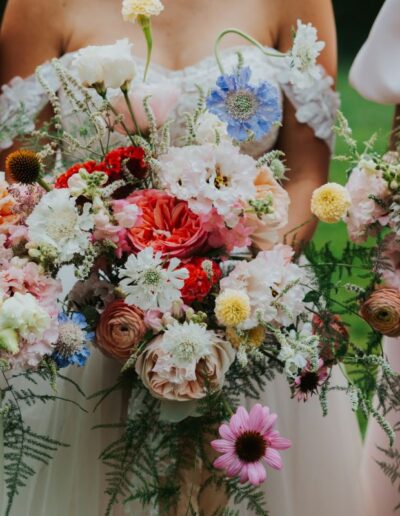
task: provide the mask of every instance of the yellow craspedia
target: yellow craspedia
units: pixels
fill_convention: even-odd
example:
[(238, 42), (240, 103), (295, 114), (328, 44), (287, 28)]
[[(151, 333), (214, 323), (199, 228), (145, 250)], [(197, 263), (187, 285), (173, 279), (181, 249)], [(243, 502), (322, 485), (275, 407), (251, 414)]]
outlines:
[(227, 289), (218, 296), (216, 300), (215, 311), (216, 316), (220, 324), (230, 327), (235, 327), (244, 322), (250, 315), (250, 301), (248, 295), (244, 292), (232, 289)]
[(311, 204), (311, 212), (320, 220), (330, 224), (339, 222), (346, 214), (350, 206), (351, 202), (348, 191), (342, 186), (336, 183), (327, 183), (314, 191), (312, 195)]
[(262, 326), (258, 326), (249, 330), (237, 332), (233, 327), (227, 328), (226, 335), (230, 343), (237, 349), (242, 345), (246, 345), (250, 347), (254, 347), (257, 348), (261, 346), (265, 339), (265, 330)]
[(122, 5), (122, 14), (125, 21), (135, 22), (138, 16), (148, 17), (160, 14), (163, 11), (164, 7), (160, 0), (123, 0)]

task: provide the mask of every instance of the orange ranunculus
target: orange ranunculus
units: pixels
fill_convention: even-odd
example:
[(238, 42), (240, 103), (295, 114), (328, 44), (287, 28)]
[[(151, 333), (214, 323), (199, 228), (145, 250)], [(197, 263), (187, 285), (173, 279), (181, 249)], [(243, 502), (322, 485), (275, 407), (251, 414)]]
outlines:
[(0, 175), (0, 233), (4, 232), (10, 224), (14, 224), (18, 222), (19, 217), (17, 213), (15, 213), (14, 209), (16, 202), (10, 194), (8, 190), (8, 185), (6, 181), (1, 179)]
[(127, 360), (143, 339), (146, 332), (146, 327), (144, 321), (144, 313), (137, 307), (132, 305), (128, 305), (122, 300), (115, 300), (108, 305), (101, 315), (100, 320), (96, 329), (96, 345), (103, 353), (122, 362)]
[(363, 304), (361, 308), (361, 316), (378, 332), (386, 336), (393, 337), (400, 337), (400, 293), (399, 289), (383, 287), (376, 289)]
[(151, 246), (155, 251), (161, 251), (165, 256), (183, 258), (189, 257), (199, 253), (207, 246), (208, 234), (203, 228), (198, 216), (190, 210), (186, 201), (182, 201), (162, 191), (152, 189), (134, 192), (126, 200), (135, 204), (141, 209), (142, 215), (139, 223), (129, 230), (127, 237), (133, 249), (139, 251)]

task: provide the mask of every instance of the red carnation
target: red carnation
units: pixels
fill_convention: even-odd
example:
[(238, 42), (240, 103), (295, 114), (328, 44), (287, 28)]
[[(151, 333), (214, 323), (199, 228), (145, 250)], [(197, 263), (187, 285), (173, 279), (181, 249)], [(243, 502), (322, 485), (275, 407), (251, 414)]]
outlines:
[(79, 172), (82, 168), (86, 170), (89, 174), (96, 171), (100, 171), (105, 172), (104, 168), (105, 168), (103, 163), (98, 163), (95, 161), (89, 161), (85, 163), (79, 163), (74, 165), (68, 169), (65, 173), (58, 177), (55, 183), (55, 188), (60, 189), (64, 188), (68, 188), (68, 182), (69, 178)]
[(184, 264), (184, 267), (188, 270), (189, 274), (181, 290), (182, 298), (186, 304), (190, 304), (196, 301), (202, 301), (210, 292), (213, 286), (217, 284), (221, 276), (221, 271), (219, 265), (215, 262), (206, 258), (195, 258), (189, 262)]
[(112, 150), (105, 156), (104, 161), (107, 168), (107, 172), (111, 179), (112, 180), (118, 179), (121, 176), (123, 164), (136, 179), (143, 179), (146, 175), (148, 170), (148, 166), (144, 159), (145, 157), (145, 150), (141, 147), (130, 146), (128, 147), (122, 147)]

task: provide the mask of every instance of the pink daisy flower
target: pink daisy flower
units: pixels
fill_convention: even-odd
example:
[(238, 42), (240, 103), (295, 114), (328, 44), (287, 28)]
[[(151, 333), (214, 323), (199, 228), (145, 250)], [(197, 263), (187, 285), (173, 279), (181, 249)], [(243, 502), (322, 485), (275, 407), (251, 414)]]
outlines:
[(298, 401), (307, 401), (309, 397), (318, 392), (318, 388), (324, 384), (329, 375), (328, 368), (324, 364), (323, 360), (319, 358), (318, 365), (318, 369), (314, 371), (310, 363), (302, 370), (299, 376), (297, 376), (292, 385), (294, 392), (294, 397), (296, 397)]
[(244, 407), (239, 407), (236, 412), (231, 418), (229, 424), (222, 424), (219, 429), (219, 433), (222, 439), (218, 439), (211, 442), (212, 447), (223, 454), (214, 461), (214, 467), (226, 470), (226, 474), (230, 477), (239, 476), (241, 483), (249, 482), (254, 485), (258, 485), (266, 480), (266, 471), (262, 461), (264, 460), (271, 467), (278, 470), (284, 466), (278, 450), (288, 449), (291, 445), (290, 440), (282, 437), (273, 429), (278, 416), (270, 412), (268, 407), (264, 407), (260, 404), (255, 404), (249, 414)]

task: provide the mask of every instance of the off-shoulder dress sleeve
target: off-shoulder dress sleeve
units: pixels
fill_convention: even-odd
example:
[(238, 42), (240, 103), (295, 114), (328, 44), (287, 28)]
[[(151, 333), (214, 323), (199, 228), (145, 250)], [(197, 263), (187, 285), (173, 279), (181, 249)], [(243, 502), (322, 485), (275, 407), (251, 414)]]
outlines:
[(368, 38), (355, 59), (350, 72), (350, 83), (364, 98), (383, 104), (400, 104), (400, 98), (400, 0), (386, 0), (371, 30)]

